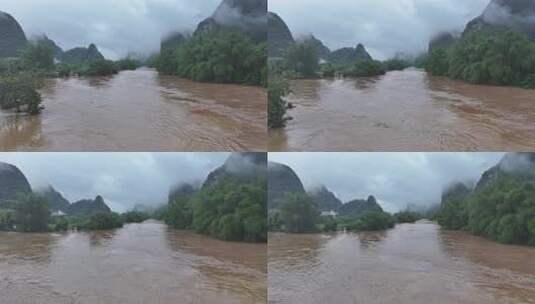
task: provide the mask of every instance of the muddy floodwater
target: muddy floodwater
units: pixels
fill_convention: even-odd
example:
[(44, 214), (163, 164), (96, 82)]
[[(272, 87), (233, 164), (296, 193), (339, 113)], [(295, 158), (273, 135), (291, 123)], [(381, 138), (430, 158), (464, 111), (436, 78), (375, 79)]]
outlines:
[(198, 83), (170, 76), (159, 76), (155, 70), (142, 68), (135, 71), (125, 71), (109, 77), (47, 79), (45, 86), (41, 91), (45, 108), (41, 115), (32, 117), (16, 115), (8, 112), (0, 112), (0, 150), (79, 151), (220, 151), (265, 150), (267, 138), (266, 92), (263, 88), (248, 86)]
[(119, 230), (101, 232), (53, 234), (25, 234), (0, 232), (0, 287), (1, 303), (19, 304), (106, 303), (157, 303), (161, 304), (192, 303), (263, 303), (267, 301), (266, 245), (225, 242), (183, 231), (173, 230), (158, 222), (149, 221), (142, 224), (129, 224)]
[(390, 72), (381, 77), (350, 79), (299, 80), (292, 82), (293, 94), (287, 99), (297, 107), (287, 112), (294, 118), (285, 129), (270, 131), (269, 148), (273, 151), (456, 151), (515, 151), (535, 149), (535, 91), (518, 88), (473, 85), (440, 77), (431, 77), (424, 70), (408, 69), (404, 71)]
[(274, 233), (269, 235), (268, 256), (269, 284), (269, 303), (391, 303), (426, 304), (467, 303), (471, 304), (508, 303), (535, 303), (535, 248), (503, 245), (461, 232), (445, 232), (432, 222), (421, 221), (415, 224), (403, 224), (384, 232), (299, 235)]

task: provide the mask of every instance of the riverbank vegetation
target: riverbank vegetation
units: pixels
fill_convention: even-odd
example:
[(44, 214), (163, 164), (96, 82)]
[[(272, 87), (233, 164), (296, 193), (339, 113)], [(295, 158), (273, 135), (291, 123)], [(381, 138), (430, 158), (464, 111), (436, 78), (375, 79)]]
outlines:
[(396, 223), (413, 223), (417, 220), (422, 218), (419, 214), (407, 211), (398, 213), (393, 216), (389, 213), (382, 211), (365, 211), (355, 215), (338, 216), (322, 215), (319, 211), (315, 201), (305, 194), (288, 194), (277, 210), (270, 210), (268, 217), (268, 227), (270, 231), (278, 231), (292, 233), (306, 233), (329, 232), (349, 230), (350, 231), (375, 231), (393, 228)]
[(205, 234), (222, 240), (231, 241), (258, 242), (267, 242), (267, 236), (266, 216), (267, 200), (266, 183), (265, 178), (261, 177), (246, 181), (237, 177), (228, 175), (221, 178), (215, 183), (204, 187), (191, 197), (179, 197), (170, 202), (162, 217), (168, 225), (178, 229), (190, 229), (198, 233)]
[(99, 212), (83, 215), (71, 215), (52, 213), (49, 207), (49, 203), (46, 198), (36, 193), (18, 194), (17, 198), (2, 205), (4, 209), (0, 209), (0, 231), (7, 231), (30, 232), (58, 232), (72, 230), (107, 230), (122, 227), (124, 223), (139, 223), (149, 219), (150, 214), (144, 212), (132, 211), (121, 214), (113, 212)]
[(380, 61), (369, 58), (362, 58), (354, 60), (351, 64), (347, 64), (333, 63), (333, 62), (321, 60), (318, 55), (315, 46), (311, 43), (307, 41), (294, 44), (285, 50), (283, 58), (273, 60), (270, 64), (270, 73), (286, 74), (292, 78), (301, 79), (327, 78), (338, 77), (370, 77), (383, 75), (388, 71), (402, 70), (412, 65), (409, 61), (398, 58), (395, 58), (384, 61)]
[(448, 48), (437, 48), (430, 53), (426, 65), (426, 70), (435, 76), (445, 76), (475, 84), (484, 84), (510, 86), (516, 86), (535, 89), (535, 43), (522, 34), (514, 31), (491, 32), (487, 31), (478, 31), (467, 34)]
[(445, 229), (458, 230), (465, 230), (477, 235), (489, 238), (500, 243), (530, 245), (535, 246), (535, 183), (514, 176), (503, 175), (496, 180), (482, 189), (478, 189), (465, 199), (454, 199), (444, 202), (436, 217), (439, 224)]
[(240, 32), (228, 30), (219, 30), (196, 34), (174, 48), (162, 50), (161, 54), (151, 59), (153, 65), (161, 74), (178, 76), (200, 82), (232, 83), (267, 86), (267, 42), (256, 44), (246, 35)]

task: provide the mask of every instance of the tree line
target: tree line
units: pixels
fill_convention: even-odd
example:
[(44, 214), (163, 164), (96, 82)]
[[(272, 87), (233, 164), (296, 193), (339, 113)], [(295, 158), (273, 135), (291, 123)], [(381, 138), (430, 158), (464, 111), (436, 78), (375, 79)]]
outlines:
[(305, 194), (288, 193), (282, 202), (279, 209), (269, 211), (268, 218), (268, 227), (270, 231), (280, 231), (292, 233), (305, 233), (330, 232), (342, 230), (357, 231), (370, 231), (385, 230), (393, 227), (397, 223), (413, 223), (422, 218), (422, 216), (416, 212), (404, 211), (391, 215), (390, 213), (382, 211), (365, 211), (356, 215), (346, 216), (322, 216), (318, 209), (317, 202)]
[(0, 209), (0, 230), (7, 231), (30, 232), (55, 232), (71, 230), (102, 230), (122, 227), (124, 223), (138, 223), (146, 220), (151, 216), (146, 212), (132, 211), (121, 214), (113, 212), (100, 212), (84, 215), (70, 216), (72, 215), (52, 215), (47, 199), (43, 196), (37, 193), (20, 193), (11, 201), (6, 204), (9, 208)]
[(464, 230), (480, 236), (486, 237), (501, 243), (529, 245), (535, 246), (535, 184), (531, 181), (527, 181), (517, 176), (503, 174), (495, 181), (482, 189), (478, 189), (465, 198), (454, 198), (444, 202), (435, 217), (440, 225), (444, 228), (454, 230)]
[(149, 65), (155, 67), (161, 74), (178, 76), (200, 82), (232, 83), (267, 86), (267, 42), (256, 44), (245, 34), (239, 31), (222, 29), (196, 34), (174, 48), (163, 49), (160, 54), (151, 59)]
[(203, 188), (197, 193), (190, 197), (179, 197), (169, 202), (166, 210), (160, 213), (160, 217), (169, 225), (178, 229), (187, 229), (223, 240), (230, 241), (259, 242), (267, 242), (266, 212), (267, 202), (266, 181), (265, 177), (257, 177), (252, 180), (246, 181), (236, 176), (226, 175), (221, 178), (215, 183)]
[(445, 76), (475, 84), (483, 84), (513, 86), (535, 89), (535, 43), (527, 38), (524, 34), (510, 30), (498, 32), (480, 31), (472, 32), (462, 37), (450, 47), (437, 48), (431, 51), (425, 64), (426, 70), (434, 76)]

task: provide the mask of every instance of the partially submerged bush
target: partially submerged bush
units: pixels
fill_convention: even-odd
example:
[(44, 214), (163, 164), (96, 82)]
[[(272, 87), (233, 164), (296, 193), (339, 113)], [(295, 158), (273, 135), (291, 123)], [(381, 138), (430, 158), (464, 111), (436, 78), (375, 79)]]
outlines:
[(42, 99), (40, 93), (36, 90), (41, 84), (41, 79), (33, 74), (23, 73), (22, 74), (6, 76), (0, 76), (0, 108), (5, 109), (14, 109), (18, 112), (25, 111), (30, 114), (33, 115), (39, 114), (42, 109), (41, 105)]
[(269, 128), (280, 128), (284, 127), (286, 123), (289, 118), (286, 115), (286, 111), (288, 107), (287, 103), (284, 97), (290, 93), (290, 87), (288, 82), (283, 76), (279, 75), (272, 75), (269, 82), (268, 87), (268, 124)]

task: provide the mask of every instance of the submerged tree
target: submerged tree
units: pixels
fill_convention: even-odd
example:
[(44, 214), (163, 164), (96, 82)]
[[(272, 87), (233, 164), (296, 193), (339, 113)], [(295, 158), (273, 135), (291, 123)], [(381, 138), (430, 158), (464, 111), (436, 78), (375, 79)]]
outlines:
[(287, 103), (284, 97), (290, 93), (290, 87), (288, 81), (282, 76), (273, 74), (270, 78), (268, 86), (268, 128), (279, 128), (284, 127), (286, 123), (289, 118), (285, 115), (288, 107)]

